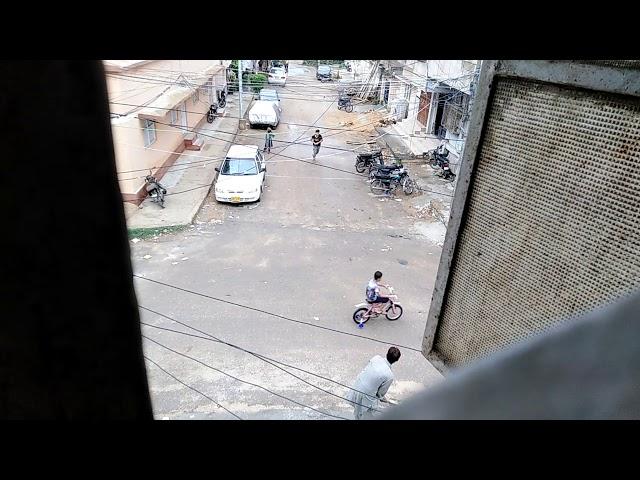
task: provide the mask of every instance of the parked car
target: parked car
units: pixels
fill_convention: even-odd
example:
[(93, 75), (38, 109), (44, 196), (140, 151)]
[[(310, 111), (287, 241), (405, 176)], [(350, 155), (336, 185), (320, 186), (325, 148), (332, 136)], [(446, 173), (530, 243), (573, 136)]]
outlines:
[(222, 202), (240, 203), (260, 201), (266, 174), (266, 165), (264, 157), (258, 146), (252, 145), (232, 145), (229, 150), (220, 168), (214, 169), (219, 173), (215, 186), (215, 197), (217, 201)]
[(284, 67), (274, 67), (269, 71), (268, 78), (268, 84), (272, 84), (285, 86), (287, 77)]
[(322, 82), (326, 81), (330, 81), (332, 78), (332, 71), (330, 66), (326, 65), (319, 65), (317, 71), (316, 78)]
[(250, 126), (252, 128), (259, 126), (270, 126), (275, 128), (279, 124), (281, 112), (279, 107), (272, 101), (257, 100), (251, 108), (248, 115)]
[(281, 102), (279, 95), (277, 91), (272, 89), (266, 89), (262, 88), (259, 94), (259, 101), (270, 101), (274, 103), (279, 109), (281, 114), (282, 112)]

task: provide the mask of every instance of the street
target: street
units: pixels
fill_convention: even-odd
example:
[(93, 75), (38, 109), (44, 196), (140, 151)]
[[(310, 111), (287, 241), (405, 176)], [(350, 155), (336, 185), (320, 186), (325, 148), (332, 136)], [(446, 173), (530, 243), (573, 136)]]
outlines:
[[(400, 192), (395, 199), (377, 198), (371, 193), (365, 175), (355, 174), (353, 142), (367, 141), (368, 135), (347, 130), (324, 130), (322, 126), (352, 128), (372, 122), (367, 106), (349, 113), (336, 109), (337, 85), (316, 81), (314, 69), (291, 65), (287, 87), (274, 87), (282, 97), (283, 119), (275, 131), (274, 149), (267, 156), (267, 178), (261, 203), (234, 205), (217, 204), (211, 192), (192, 226), (182, 231), (130, 243), (134, 268), (136, 290), (139, 306), (148, 308), (250, 351), (338, 382), (334, 383), (290, 367), (277, 367), (239, 349), (213, 341), (142, 325), (145, 355), (175, 377), (171, 377), (151, 363), (146, 363), (156, 419), (234, 419), (222, 406), (242, 419), (307, 419), (352, 418), (353, 409), (344, 398), (353, 381), (374, 354), (384, 355), (390, 346), (398, 345), (403, 357), (392, 367), (397, 378), (387, 395), (399, 401), (424, 388), (430, 388), (443, 378), (419, 353), (440, 255), (444, 227), (436, 218), (416, 216), (416, 207), (438, 197), (423, 193), (407, 197)], [(383, 271), (383, 282), (393, 285), (405, 312), (401, 319), (392, 323), (382, 316), (371, 320), (360, 330), (352, 319), (354, 305), (363, 301), (366, 284), (376, 270)], [(141, 322), (202, 337), (207, 336), (141, 308)], [(237, 136), (236, 143), (263, 146), (265, 130), (246, 129)], [(301, 125), (318, 125), (325, 141), (314, 163), (310, 138), (316, 128)], [(151, 282), (144, 277), (185, 289), (181, 290)], [(205, 398), (176, 379), (211, 397)], [(184, 291), (198, 292), (223, 301), (215, 300)], [(412, 174), (424, 166), (408, 166)], [(197, 360), (185, 358), (160, 344)], [(356, 126), (339, 127), (350, 121)], [(283, 368), (304, 380), (292, 377)]]

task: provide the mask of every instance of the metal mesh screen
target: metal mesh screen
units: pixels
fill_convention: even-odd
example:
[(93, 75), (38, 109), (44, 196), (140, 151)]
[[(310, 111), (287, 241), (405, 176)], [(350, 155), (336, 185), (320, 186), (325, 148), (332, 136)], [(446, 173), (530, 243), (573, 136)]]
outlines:
[(478, 162), (449, 277), (449, 283), (434, 341), (434, 350), (450, 368), (461, 365), (553, 326), (567, 317), (598, 306), (640, 287), (640, 103), (638, 99), (591, 91), (577, 90), (524, 80), (497, 77), (493, 96), (489, 104), (485, 129), (478, 153)]
[(581, 61), (581, 63), (608, 67), (619, 68), (636, 69), (640, 69), (640, 60), (589, 60), (585, 61)]

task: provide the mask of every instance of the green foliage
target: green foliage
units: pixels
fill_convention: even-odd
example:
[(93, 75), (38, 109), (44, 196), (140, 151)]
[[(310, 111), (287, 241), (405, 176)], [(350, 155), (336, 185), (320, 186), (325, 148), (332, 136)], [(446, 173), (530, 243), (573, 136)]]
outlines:
[[(268, 82), (268, 78), (266, 74), (262, 73), (256, 73), (254, 74), (247, 74), (247, 81), (251, 86), (251, 90), (256, 93), (260, 92), (260, 90), (266, 86)], [(244, 76), (243, 79), (244, 81)]]

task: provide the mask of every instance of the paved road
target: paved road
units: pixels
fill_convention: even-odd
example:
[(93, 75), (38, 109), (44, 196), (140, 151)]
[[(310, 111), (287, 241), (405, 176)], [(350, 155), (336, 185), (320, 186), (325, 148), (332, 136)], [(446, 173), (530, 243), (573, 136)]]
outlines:
[[(291, 124), (337, 125), (348, 120), (361, 125), (372, 121), (371, 113), (346, 113), (336, 110), (334, 87), (316, 81), (311, 70), (293, 66), (286, 88), (280, 90), (283, 100), (283, 121), (276, 130), (276, 140), (293, 141), (299, 138), (303, 145), (275, 144), (275, 153), (268, 156), (267, 186), (261, 203), (241, 206), (221, 205), (208, 198), (191, 229), (131, 245), (136, 274), (322, 327), (339, 330), (345, 334), (298, 323), (136, 279), (135, 284), (139, 303), (239, 346), (349, 385), (372, 356), (385, 353), (391, 344), (420, 348), (441, 248), (428, 233), (437, 226), (424, 219), (416, 227), (407, 197), (401, 202), (373, 198), (363, 177), (353, 174), (354, 155), (346, 141), (367, 139), (365, 135), (321, 129), (326, 141), (314, 165), (310, 165), (312, 129)], [(321, 391), (244, 352), (220, 344), (143, 326), (144, 335), (220, 370), (332, 415), (351, 418), (352, 409), (346, 401)], [(232, 378), (145, 340), (145, 354), (178, 378), (241, 417), (249, 419), (324, 419), (329, 417)], [(221, 408), (149, 364), (148, 369), (156, 418), (233, 418)], [(405, 313), (397, 323), (375, 318), (360, 331), (351, 319), (355, 303), (362, 301), (365, 284), (377, 269), (384, 271), (384, 279), (396, 288)], [(440, 374), (417, 352), (401, 347), (402, 357), (394, 367), (397, 380), (389, 394), (399, 399), (441, 380)], [(142, 322), (182, 331), (189, 329), (142, 309)], [(346, 388), (290, 369), (305, 380), (344, 397)], [(263, 131), (249, 130), (237, 138), (240, 143), (262, 145)], [(353, 336), (368, 336), (380, 342)]]

